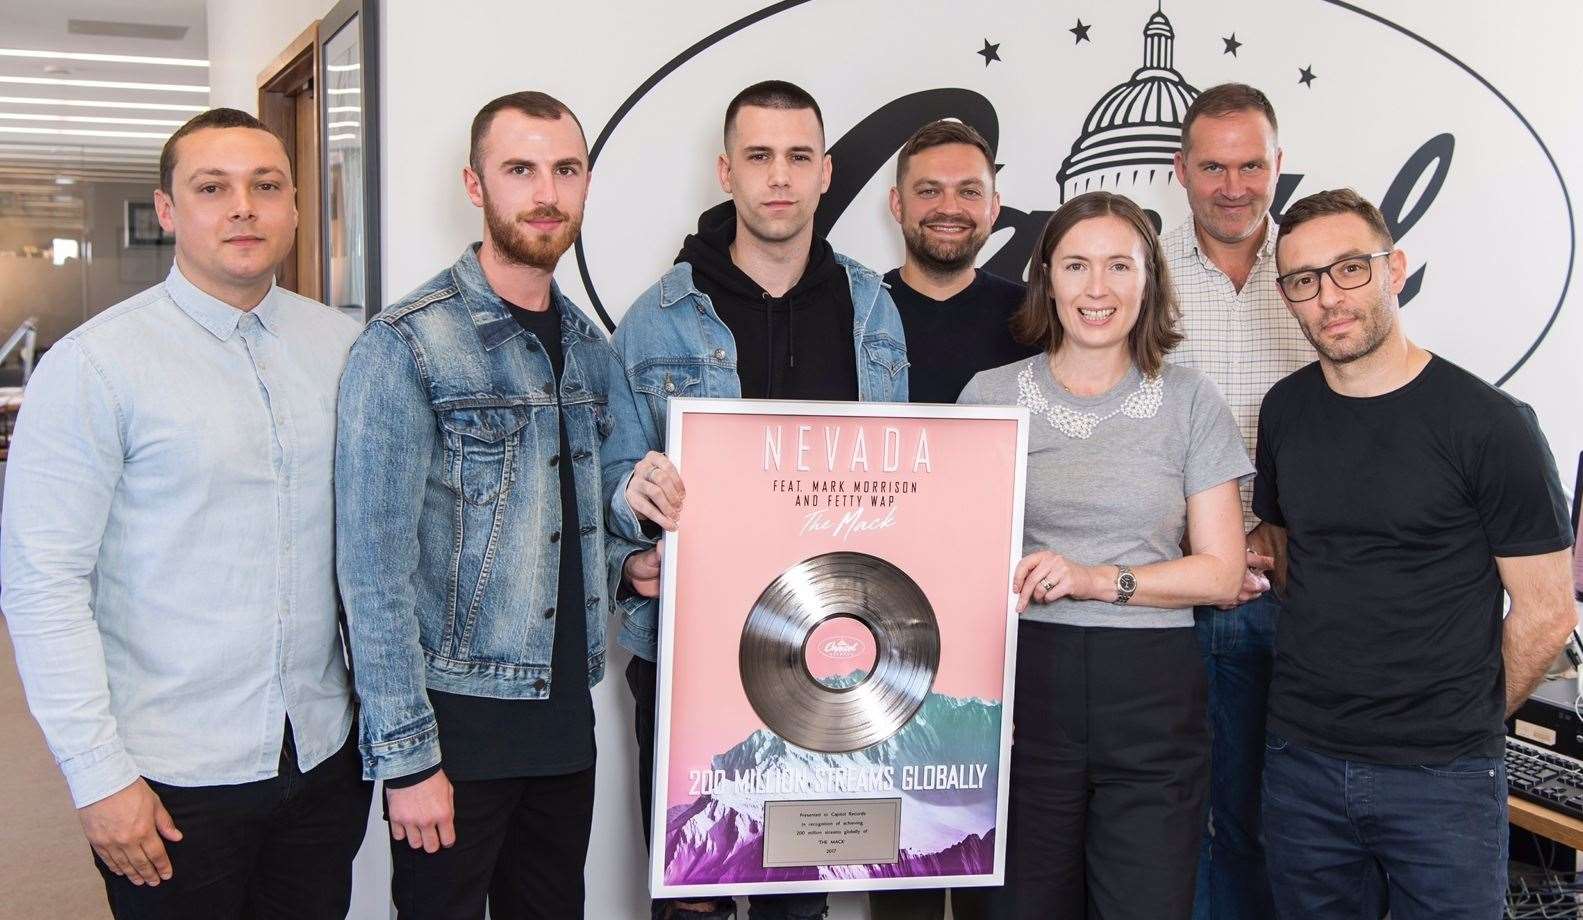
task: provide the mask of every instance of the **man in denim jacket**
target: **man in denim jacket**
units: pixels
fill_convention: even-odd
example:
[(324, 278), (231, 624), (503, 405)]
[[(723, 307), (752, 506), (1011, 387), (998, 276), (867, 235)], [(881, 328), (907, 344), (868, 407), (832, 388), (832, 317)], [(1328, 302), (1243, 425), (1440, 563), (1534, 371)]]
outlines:
[[(613, 338), (628, 387), (613, 386), (611, 406), (617, 430), (604, 457), (610, 527), (620, 540), (647, 543), (676, 525), (685, 489), (664, 455), (667, 402), (671, 396), (907, 401), (907, 362), (900, 317), (878, 274), (838, 253), (814, 233), (813, 216), (832, 174), (819, 107), (807, 92), (789, 83), (769, 81), (744, 89), (726, 109), (725, 150), (716, 163), (720, 186), (733, 199), (703, 213), (697, 233), (687, 237), (675, 265), (632, 305)], [(651, 549), (626, 560), (620, 643), (635, 653), (626, 675), (635, 698), (640, 784), (646, 835), (651, 812), (657, 645), (657, 551)], [(823, 893), (751, 898), (752, 920), (823, 917), (826, 910)], [(724, 900), (654, 905), (654, 916), (726, 917), (735, 907)]]
[(588, 183), (587, 142), (573, 113), (543, 93), (521, 92), (489, 102), (475, 118), (464, 182), (471, 201), (484, 209), (488, 233), (450, 267), (374, 319), (352, 349), (340, 390), (336, 477), (338, 571), (347, 609), (357, 693), (361, 700), (364, 775), (386, 781), (386, 814), (393, 838), (393, 897), (402, 918), (483, 918), (486, 900), (494, 918), (571, 918), (583, 915), (583, 872), (591, 825), (595, 757), (590, 689), (604, 674), (605, 627), (611, 587), (607, 558), (620, 562), (631, 551), (606, 550), (600, 456), (611, 430), (607, 393), (623, 378), (603, 334), (553, 284), (553, 268), (579, 232)]

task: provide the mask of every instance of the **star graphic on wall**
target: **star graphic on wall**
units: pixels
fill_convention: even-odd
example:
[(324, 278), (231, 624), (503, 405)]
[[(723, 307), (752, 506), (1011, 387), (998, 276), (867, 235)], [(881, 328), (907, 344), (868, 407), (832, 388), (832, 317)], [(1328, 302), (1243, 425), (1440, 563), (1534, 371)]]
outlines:
[(1230, 54), (1235, 57), (1238, 49), (1244, 44), (1236, 39), (1235, 32), (1229, 38), (1222, 38), (1224, 45), (1223, 54)]
[(1301, 68), (1299, 82), (1303, 85), (1310, 87), (1316, 76), (1313, 72), (1312, 65), (1307, 66), (1309, 67)]
[(1084, 41), (1091, 41), (1088, 33), (1092, 26), (1083, 24), (1079, 18), (1075, 27), (1067, 31), (1075, 35), (1074, 45)]
[(986, 69), (992, 61), (1000, 61), (1001, 59), (998, 53), (999, 43), (992, 44), (985, 38), (983, 49), (975, 53), (984, 57)]

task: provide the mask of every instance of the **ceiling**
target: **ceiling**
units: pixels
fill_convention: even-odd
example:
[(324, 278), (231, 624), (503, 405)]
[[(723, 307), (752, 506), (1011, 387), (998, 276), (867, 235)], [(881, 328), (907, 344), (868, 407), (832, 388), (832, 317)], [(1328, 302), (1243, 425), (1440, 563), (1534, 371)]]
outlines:
[[(64, 185), (101, 180), (147, 181), (156, 175), (158, 151), (169, 133), (209, 103), (204, 0), (64, 0), (42, 3), (31, 0), (0, 0), (0, 185)], [(157, 60), (108, 60), (70, 55), (114, 55)]]

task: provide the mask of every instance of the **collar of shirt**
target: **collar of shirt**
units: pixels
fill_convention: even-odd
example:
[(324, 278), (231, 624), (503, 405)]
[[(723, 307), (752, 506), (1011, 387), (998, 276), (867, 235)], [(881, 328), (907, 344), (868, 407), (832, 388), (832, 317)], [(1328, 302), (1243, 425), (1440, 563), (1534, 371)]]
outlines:
[(261, 302), (250, 311), (242, 311), (201, 290), (185, 277), (174, 261), (165, 283), (168, 294), (181, 310), (221, 341), (227, 341), (236, 330), (242, 317), (251, 311), (265, 330), (277, 336), (280, 331), (278, 326), (282, 319), (277, 293), (278, 289), (272, 280), (270, 289)]
[[(1194, 218), (1190, 216), (1184, 223), (1186, 239), (1191, 250), (1197, 257), (1201, 266), (1206, 270), (1226, 274), (1201, 249)], [(1274, 257), (1278, 227), (1271, 214), (1266, 213), (1264, 236), (1253, 266), (1255, 270), (1266, 260)]]
[[(486, 350), (492, 350), (523, 333), (522, 328), (504, 302), (490, 285), (479, 260), (481, 243), (476, 242), (469, 245), (451, 269), (452, 279), (467, 308)], [(551, 301), (560, 318), (563, 333), (588, 342), (604, 341), (604, 333), (562, 290), (552, 276), (550, 288)]]

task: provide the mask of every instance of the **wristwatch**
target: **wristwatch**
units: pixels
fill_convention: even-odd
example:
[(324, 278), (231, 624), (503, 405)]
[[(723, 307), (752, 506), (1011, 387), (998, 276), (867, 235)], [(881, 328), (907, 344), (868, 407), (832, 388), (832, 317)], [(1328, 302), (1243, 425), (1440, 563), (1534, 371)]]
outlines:
[(1117, 564), (1118, 574), (1115, 583), (1118, 597), (1111, 603), (1118, 605), (1127, 605), (1137, 588), (1136, 578), (1130, 566), (1123, 564)]

